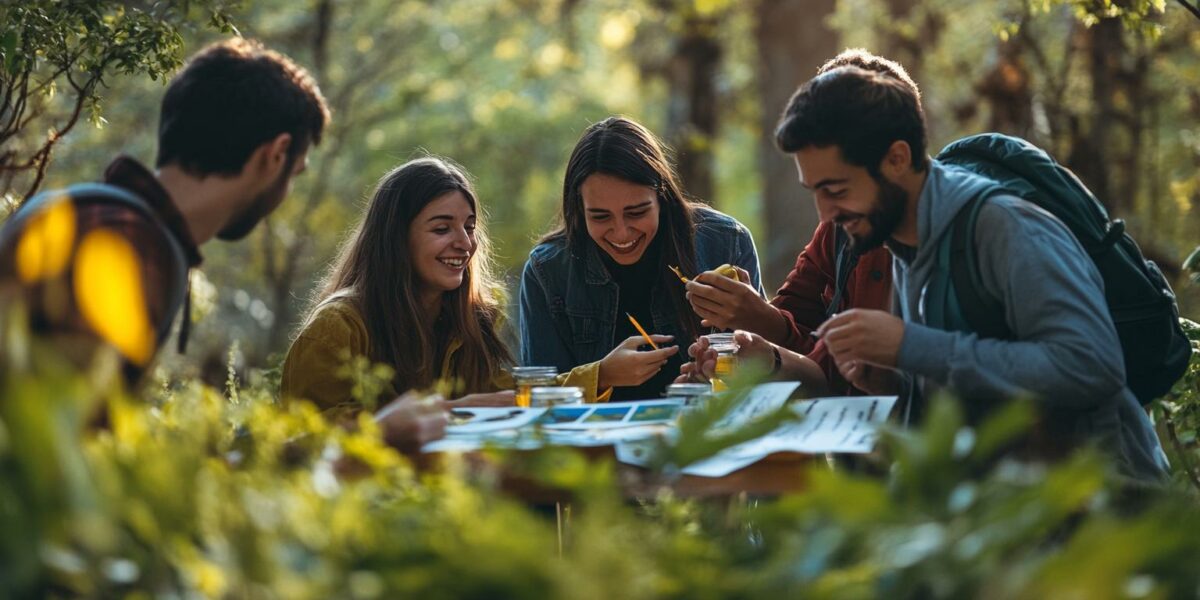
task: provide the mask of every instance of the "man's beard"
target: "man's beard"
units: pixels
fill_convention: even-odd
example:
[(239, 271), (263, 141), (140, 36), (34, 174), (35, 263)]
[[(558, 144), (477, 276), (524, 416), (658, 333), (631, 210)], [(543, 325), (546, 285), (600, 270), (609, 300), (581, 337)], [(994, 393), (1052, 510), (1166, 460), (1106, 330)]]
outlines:
[(904, 215), (907, 202), (907, 192), (900, 186), (881, 176), (875, 178), (879, 187), (876, 199), (876, 205), (866, 216), (870, 229), (869, 233), (862, 238), (850, 235), (852, 249), (859, 254), (879, 247), (890, 238), (899, 225)]
[(256, 197), (249, 206), (227, 223), (217, 234), (217, 238), (226, 241), (237, 241), (247, 236), (261, 220), (269, 214), (283, 200), (282, 196), (286, 193), (288, 182), (291, 172), (291, 161), (289, 161), (277, 180), (271, 186)]

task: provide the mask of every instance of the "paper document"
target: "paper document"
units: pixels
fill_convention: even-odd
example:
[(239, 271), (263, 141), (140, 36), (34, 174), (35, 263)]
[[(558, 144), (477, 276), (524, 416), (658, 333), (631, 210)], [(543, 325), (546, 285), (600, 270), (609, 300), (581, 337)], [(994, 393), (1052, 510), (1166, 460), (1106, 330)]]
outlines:
[(799, 382), (775, 382), (756, 385), (748, 391), (744, 399), (725, 417), (715, 425), (716, 430), (739, 427), (757, 418), (774, 412), (786, 404), (791, 396), (799, 386)]
[(486, 433), (518, 428), (533, 422), (548, 410), (543, 408), (494, 407), (466, 407), (450, 409), (450, 420), (445, 432), (448, 436), (457, 435)]
[[(879, 428), (886, 420), (897, 400), (895, 396), (847, 397), (823, 398), (798, 402), (791, 408), (803, 417), (803, 421), (784, 424), (766, 436), (731, 447), (708, 459), (693, 464), (681, 470), (684, 474), (719, 478), (778, 452), (819, 453), (868, 453), (874, 448)], [(648, 443), (628, 442), (617, 445), (617, 458), (623, 462), (644, 465), (648, 458)]]

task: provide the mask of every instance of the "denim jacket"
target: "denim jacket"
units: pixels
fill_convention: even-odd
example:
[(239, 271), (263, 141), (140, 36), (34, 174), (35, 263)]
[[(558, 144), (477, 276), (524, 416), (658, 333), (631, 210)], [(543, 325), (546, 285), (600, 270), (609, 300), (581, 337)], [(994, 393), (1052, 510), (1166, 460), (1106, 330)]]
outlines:
[[(599, 254), (601, 250), (593, 243), (587, 243), (582, 255), (574, 254), (565, 239), (541, 243), (532, 250), (523, 270), (520, 294), (521, 365), (556, 366), (561, 374), (583, 364), (601, 360), (614, 348), (613, 337), (617, 318), (619, 287), (612, 279)], [(694, 213), (696, 264), (701, 271), (713, 269), (726, 263), (741, 267), (750, 274), (752, 285), (763, 295), (757, 253), (750, 231), (733, 217), (703, 206)], [(651, 293), (653, 323), (644, 323), (649, 333), (673, 335), (682, 352), (692, 343), (679, 328), (669, 296), (656, 287)]]

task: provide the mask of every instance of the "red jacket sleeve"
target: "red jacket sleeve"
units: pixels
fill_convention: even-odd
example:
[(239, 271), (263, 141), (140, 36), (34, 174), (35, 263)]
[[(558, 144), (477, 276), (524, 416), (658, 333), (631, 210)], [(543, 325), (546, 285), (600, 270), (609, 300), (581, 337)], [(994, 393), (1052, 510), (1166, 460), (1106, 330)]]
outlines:
[(794, 351), (807, 354), (812, 351), (816, 340), (809, 335), (824, 321), (828, 299), (827, 293), (834, 286), (834, 262), (835, 226), (830, 223), (820, 223), (811, 240), (797, 257), (796, 264), (770, 303), (779, 311), (786, 322), (788, 329), (782, 345)]
[[(828, 381), (832, 392), (836, 394), (860, 394), (844, 380), (822, 342), (811, 337), (810, 333), (823, 322), (836, 285), (836, 226), (830, 223), (821, 223), (816, 230), (811, 241), (797, 258), (795, 266), (771, 303), (781, 314), (788, 326), (787, 335), (782, 345), (792, 350), (806, 355), (820, 366)], [(880, 246), (861, 255), (854, 270), (848, 275), (839, 309), (860, 308), (880, 310), (889, 310), (891, 299), (891, 254)]]

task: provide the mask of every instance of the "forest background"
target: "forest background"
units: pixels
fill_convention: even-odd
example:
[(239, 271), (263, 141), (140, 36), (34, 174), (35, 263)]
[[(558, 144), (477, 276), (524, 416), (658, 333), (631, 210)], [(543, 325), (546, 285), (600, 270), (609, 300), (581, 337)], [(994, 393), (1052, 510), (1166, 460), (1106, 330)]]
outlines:
[[(790, 93), (844, 46), (861, 46), (903, 62), (922, 87), (934, 150), (962, 135), (996, 129), (1030, 138), (1077, 172), (1173, 278), (1185, 316), (1199, 316), (1200, 295), (1197, 253), (1179, 265), (1200, 240), (1200, 14), (1193, 0), (634, 0), (362, 0), (0, 0), (0, 219), (33, 191), (96, 178), (118, 151), (153, 163), (158, 103), (179, 61), (211, 40), (240, 33), (284, 51), (314, 71), (332, 105), (335, 121), (288, 202), (245, 242), (206, 245), (204, 269), (193, 273), (195, 331), (187, 356), (164, 350), (157, 384), (131, 399), (97, 384), (96, 375), (56, 372), (53, 357), (4, 327), (0, 407), (0, 597), (66, 597), (779, 598), (1020, 598), (1195, 597), (1200, 553), (1200, 325), (1185, 323), (1194, 347), (1190, 371), (1151, 408), (1178, 484), (1153, 492), (1109, 477), (1108, 461), (1086, 450), (1054, 465), (1024, 464), (997, 456), (1033, 422), (1029, 406), (1015, 402), (978, 428), (964, 426), (958, 403), (935, 399), (920, 430), (887, 430), (864, 474), (841, 468), (806, 470), (803, 492), (776, 499), (702, 502), (662, 492), (636, 503), (626, 500), (611, 461), (590, 461), (567, 449), (488, 455), (492, 468), (449, 459), (439, 473), (415, 473), (364, 415), (356, 433), (327, 423), (309, 403), (278, 404), (273, 373), (321, 273), (356, 219), (374, 182), (392, 166), (427, 152), (454, 158), (475, 175), (511, 293), (527, 251), (555, 217), (566, 156), (586, 125), (618, 112), (643, 121), (673, 144), (688, 191), (745, 222), (755, 233), (769, 288), (780, 282), (816, 223), (789, 158), (775, 150), (768, 134)], [(710, 402), (679, 423), (679, 439), (658, 449), (650, 480), (670, 485), (681, 466), (774, 427), (777, 414), (737, 432), (709, 435), (737, 398)], [(503, 474), (515, 474), (572, 494), (569, 527), (497, 491)], [(79, 438), (97, 393), (106, 403), (112, 430)]]
[[(332, 106), (334, 123), (287, 202), (244, 243), (206, 245), (203, 271), (194, 274), (193, 338), (187, 357), (165, 352), (160, 367), (215, 384), (225, 381), (230, 355), (237, 370), (277, 365), (309, 303), (313, 287), (358, 217), (374, 182), (397, 163), (428, 153), (453, 158), (474, 175), (513, 306), (521, 266), (536, 238), (551, 227), (559, 205), (565, 160), (585, 126), (612, 114), (625, 114), (646, 124), (672, 145), (688, 193), (742, 220), (755, 234), (767, 289), (777, 288), (817, 223), (810, 196), (798, 185), (791, 159), (774, 148), (770, 132), (790, 93), (844, 47), (863, 47), (903, 63), (922, 89), (933, 151), (961, 135), (997, 130), (1030, 139), (1076, 172), (1174, 280), (1185, 317), (1200, 313), (1200, 290), (1184, 282), (1179, 266), (1200, 236), (1200, 22), (1184, 3), (1035, 0), (511, 0), (367, 1), (199, 0), (191, 2), (24, 2), (29, 13), (59, 10), (81, 19), (78, 36), (66, 32), (60, 49), (105, 48), (113, 52), (106, 67), (88, 51), (29, 99), (28, 120), (19, 129), (0, 131), (0, 189), (10, 210), (31, 191), (98, 179), (108, 161), (120, 151), (153, 164), (159, 101), (178, 60), (215, 39), (239, 33), (287, 53), (313, 72)], [(11, 62), (23, 42), (7, 27), (0, 48)], [(128, 24), (133, 11), (158, 20)], [(22, 8), (4, 8), (14, 20)]]

